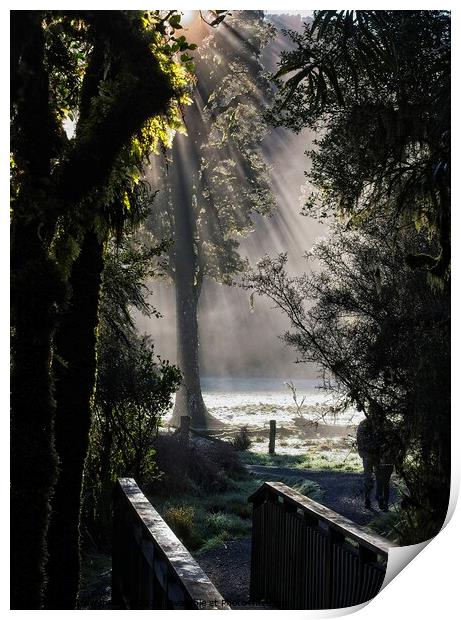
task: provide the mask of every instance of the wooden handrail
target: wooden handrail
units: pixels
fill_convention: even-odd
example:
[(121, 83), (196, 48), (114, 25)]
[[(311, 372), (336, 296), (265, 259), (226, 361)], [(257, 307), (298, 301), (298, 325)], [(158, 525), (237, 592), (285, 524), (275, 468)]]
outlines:
[(114, 496), (114, 518), (112, 584), (112, 600), (115, 607), (130, 609), (230, 609), (222, 596), (195, 560), (143, 494), (133, 478), (122, 478), (117, 481)]
[(380, 555), (387, 556), (389, 549), (398, 546), (386, 538), (370, 532), (356, 523), (321, 504), (305, 496), (284, 484), (280, 482), (266, 482), (249, 498), (249, 502), (254, 504), (263, 501), (267, 494), (273, 494), (311, 516), (319, 521), (324, 523), (371, 551)]
[(330, 609), (352, 606), (368, 601), (378, 593), (384, 580), (389, 549), (396, 545), (382, 537), (374, 534), (332, 510), (306, 497), (280, 482), (266, 482), (248, 499), (253, 505), (253, 523), (250, 592), (251, 601), (265, 600), (282, 609)]

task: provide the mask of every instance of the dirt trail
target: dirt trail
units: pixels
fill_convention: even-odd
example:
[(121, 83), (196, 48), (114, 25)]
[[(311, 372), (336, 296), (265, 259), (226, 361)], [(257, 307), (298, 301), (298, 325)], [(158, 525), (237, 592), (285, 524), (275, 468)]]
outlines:
[[(324, 493), (321, 503), (342, 515), (361, 525), (366, 525), (381, 512), (377, 508), (376, 502), (372, 501), (372, 510), (365, 509), (363, 499), (363, 476), (359, 473), (336, 472), (329, 470), (312, 470), (271, 466), (247, 465), (248, 470), (255, 474), (264, 474), (265, 479), (268, 475), (273, 476), (273, 481), (277, 481), (282, 477), (292, 476), (311, 480), (319, 485)], [(395, 488), (391, 486), (390, 504), (397, 500)]]

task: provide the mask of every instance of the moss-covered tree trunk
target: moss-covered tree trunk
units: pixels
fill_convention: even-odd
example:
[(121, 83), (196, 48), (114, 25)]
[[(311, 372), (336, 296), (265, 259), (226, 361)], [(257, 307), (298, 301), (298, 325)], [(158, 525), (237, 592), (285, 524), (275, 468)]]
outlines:
[[(53, 342), (57, 308), (65, 296), (60, 272), (48, 251), (58, 222), (67, 216), (81, 215), (80, 203), (106, 184), (121, 150), (149, 117), (164, 113), (175, 93), (171, 79), (164, 71), (153, 53), (148, 40), (125, 12), (83, 11), (80, 16), (89, 26), (88, 37), (93, 49), (82, 89), (77, 135), (68, 149), (49, 85), (48, 66), (53, 70), (53, 54), (46, 57), (42, 11), (14, 11), (11, 16), (12, 142), (15, 170), (12, 197), (11, 297), (12, 335), (11, 411), (11, 584), (13, 608), (40, 608), (45, 583), (46, 541), (52, 488), (57, 475), (54, 430), (53, 370), (56, 349), (74, 373), (73, 363), (79, 358), (82, 386), (78, 394), (71, 391), (69, 378), (64, 376), (64, 366), (60, 369), (59, 406), (59, 449), (62, 461), (60, 486), (55, 497), (56, 513), (49, 539), (53, 550), (49, 565), (55, 576), (50, 580), (49, 601), (73, 601), (78, 569), (78, 548), (75, 544), (75, 525), (78, 521), (82, 468), (88, 444), (88, 402), (94, 380), (95, 322), (87, 318), (98, 313), (92, 278), (100, 269), (98, 260), (90, 266), (90, 280), (85, 283), (82, 263), (80, 292), (86, 291), (81, 298), (80, 333), (76, 338), (70, 316), (78, 314), (71, 306), (55, 347)], [(111, 102), (99, 87), (105, 80), (108, 67), (114, 68), (118, 82), (117, 95)], [(65, 548), (65, 521), (68, 517), (73, 529), (69, 535), (69, 547)], [(92, 230), (94, 219), (90, 216), (87, 222), (79, 221), (85, 231)], [(57, 574), (64, 552), (66, 561), (62, 576)], [(58, 592), (55, 577), (63, 582), (66, 592)], [(75, 432), (70, 442), (67, 421)], [(86, 346), (90, 356), (84, 360), (82, 351)], [(65, 342), (66, 334), (73, 334), (73, 339)]]
[(49, 561), (47, 567), (48, 582), (45, 603), (46, 608), (57, 609), (71, 609), (75, 607), (78, 590), (80, 569), (79, 530), (81, 495), (84, 465), (88, 448), (91, 419), (91, 401), (94, 389), (96, 365), (96, 347), (99, 299), (103, 266), (103, 246), (94, 232), (86, 232), (80, 252), (73, 266), (70, 282), (72, 290), (71, 297), (63, 312), (55, 339), (56, 352), (54, 366), (56, 393), (55, 441), (59, 460), (59, 475), (52, 501), (52, 512), (48, 536)]
[(11, 285), (12, 305), (11, 438), (11, 570), (11, 609), (38, 609), (41, 605), (44, 580), (44, 562), (46, 555), (46, 535), (49, 513), (49, 496), (57, 474), (57, 459), (53, 441), (53, 426), (54, 410), (53, 387), (50, 375), (51, 355), (51, 345), (56, 318), (55, 303), (60, 293), (59, 278), (54, 265), (48, 258), (37, 235), (37, 227), (32, 225), (16, 227), (12, 249), (12, 281)]
[(41, 607), (46, 553), (46, 535), (49, 513), (49, 498), (56, 475), (57, 459), (53, 440), (54, 406), (52, 377), (50, 373), (52, 340), (56, 322), (56, 306), (63, 298), (64, 288), (57, 267), (49, 257), (43, 237), (46, 225), (40, 215), (48, 205), (48, 180), (50, 172), (50, 163), (56, 144), (56, 125), (49, 105), (48, 76), (44, 60), (44, 40), (41, 24), (42, 14), (38, 11), (22, 11), (11, 13), (12, 52), (11, 57), (11, 101), (13, 113), (11, 140), (15, 163), (22, 172), (21, 185), (12, 195), (11, 256), (11, 355), (12, 359), (11, 378), (11, 600), (12, 609), (37, 609)]

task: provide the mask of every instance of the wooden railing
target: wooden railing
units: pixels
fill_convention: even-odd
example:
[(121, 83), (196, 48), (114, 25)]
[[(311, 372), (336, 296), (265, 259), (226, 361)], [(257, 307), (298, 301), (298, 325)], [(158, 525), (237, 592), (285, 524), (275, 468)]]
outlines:
[(346, 518), (318, 503), (307, 498), (284, 484), (277, 482), (269, 482), (263, 484), (248, 500), (253, 503), (253, 520), (250, 597), (252, 601), (265, 600), (282, 609), (323, 609), (347, 607), (368, 601), (379, 592), (385, 576), (388, 549), (396, 545), (381, 537), (373, 534)]
[(142, 493), (132, 478), (119, 479), (114, 496), (113, 544), (112, 567), (112, 603), (114, 608), (131, 609), (229, 609), (223, 598), (194, 559)]

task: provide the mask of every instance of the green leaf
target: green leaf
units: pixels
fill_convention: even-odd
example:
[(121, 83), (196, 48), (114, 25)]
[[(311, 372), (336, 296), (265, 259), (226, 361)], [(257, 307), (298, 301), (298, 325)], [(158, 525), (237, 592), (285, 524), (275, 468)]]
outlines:
[(181, 15), (179, 14), (174, 14), (169, 20), (169, 24), (174, 28), (178, 27), (178, 26), (180, 23), (181, 19)]

